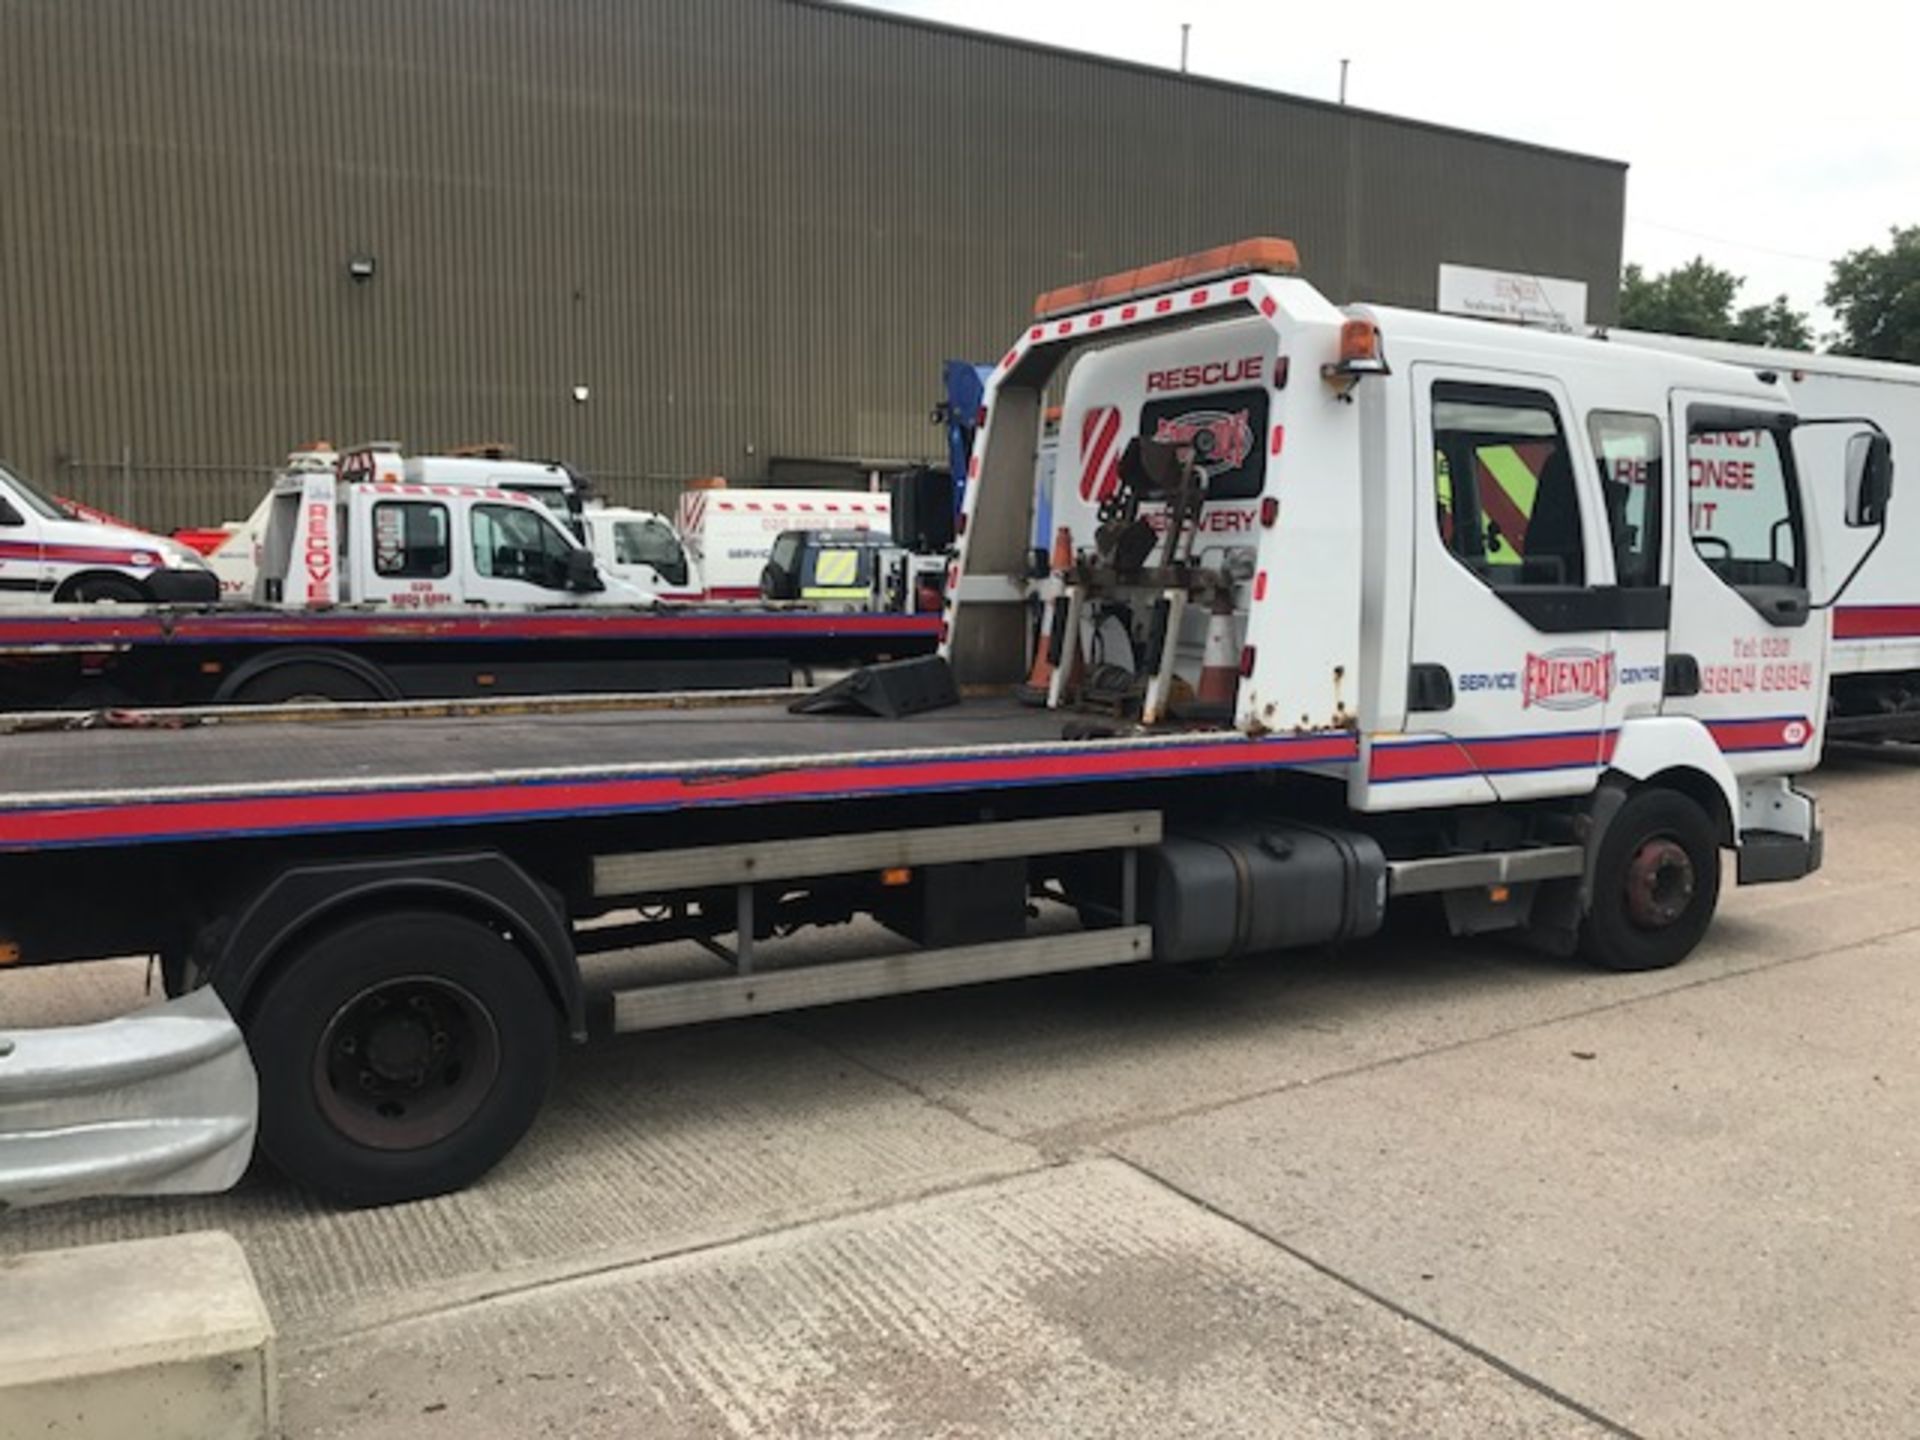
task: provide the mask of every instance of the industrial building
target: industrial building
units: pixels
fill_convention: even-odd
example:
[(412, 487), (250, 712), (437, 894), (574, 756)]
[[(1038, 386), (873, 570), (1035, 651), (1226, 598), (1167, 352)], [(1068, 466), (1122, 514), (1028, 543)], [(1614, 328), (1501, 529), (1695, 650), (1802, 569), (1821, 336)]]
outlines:
[(1586, 281), (1596, 321), (1610, 319), (1625, 211), (1623, 164), (812, 0), (86, 0), (0, 0), (0, 454), (50, 488), (156, 526), (209, 522), (250, 509), (266, 468), (297, 442), (394, 438), (416, 448), (495, 440), (574, 463), (620, 499), (656, 502), (694, 474), (753, 479), (823, 473), (817, 462), (893, 461), (941, 453), (929, 416), (943, 357), (998, 355), (1042, 288), (1258, 232), (1294, 237), (1314, 282), (1332, 296), (1431, 306), (1442, 260)]

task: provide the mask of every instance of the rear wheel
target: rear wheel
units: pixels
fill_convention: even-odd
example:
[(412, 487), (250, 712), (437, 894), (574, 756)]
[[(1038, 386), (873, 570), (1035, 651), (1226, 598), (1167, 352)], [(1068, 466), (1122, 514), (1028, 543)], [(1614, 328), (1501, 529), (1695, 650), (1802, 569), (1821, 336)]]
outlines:
[(286, 957), (250, 1008), (245, 1028), (261, 1085), (261, 1150), (288, 1177), (336, 1201), (360, 1206), (392, 1203), (456, 1190), (476, 1180), (513, 1148), (537, 1114), (554, 1068), (559, 1030), (554, 1007), (527, 957), (491, 930), (468, 917), (407, 909), (373, 914), (328, 930)]
[(323, 703), (347, 701), (372, 701), (384, 698), (372, 682), (339, 666), (319, 661), (304, 661), (275, 667), (244, 682), (231, 696), (235, 702), (245, 704)]
[(1678, 792), (1656, 788), (1635, 792), (1612, 819), (1603, 838), (1595, 866), (1591, 908), (1581, 925), (1581, 953), (1594, 964), (1617, 971), (1639, 971), (1670, 967), (1685, 958), (1704, 936), (1716, 908), (1720, 882), (1719, 846), (1713, 822), (1696, 802)]

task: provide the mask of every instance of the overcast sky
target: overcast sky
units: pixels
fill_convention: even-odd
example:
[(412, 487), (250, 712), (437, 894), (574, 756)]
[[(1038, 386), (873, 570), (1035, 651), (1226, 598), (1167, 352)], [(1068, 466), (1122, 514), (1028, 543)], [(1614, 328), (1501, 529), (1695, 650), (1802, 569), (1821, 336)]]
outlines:
[(1446, 5), (1395, 0), (1310, 5), (1214, 0), (1127, 4), (1080, 0), (874, 0), (874, 7), (1153, 64), (1177, 66), (1181, 21), (1192, 23), (1189, 66), (1196, 73), (1329, 100), (1337, 97), (1340, 59), (1350, 57), (1349, 104), (1622, 160), (1629, 163), (1625, 257), (1658, 271), (1700, 255), (1747, 278), (1743, 304), (1783, 293), (1830, 324), (1819, 304), (1831, 260), (1851, 249), (1884, 243), (1889, 226), (1920, 221), (1920, 5), (1728, 3), (1723, 0), (1640, 0), (1577, 7), (1517, 0), (1458, 0)]

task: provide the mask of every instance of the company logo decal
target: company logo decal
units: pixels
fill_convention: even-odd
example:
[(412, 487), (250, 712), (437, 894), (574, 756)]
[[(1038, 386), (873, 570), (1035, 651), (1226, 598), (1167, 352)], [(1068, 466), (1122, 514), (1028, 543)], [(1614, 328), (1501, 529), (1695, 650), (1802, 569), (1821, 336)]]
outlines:
[(1245, 461), (1253, 445), (1249, 411), (1243, 409), (1232, 413), (1219, 410), (1197, 410), (1158, 420), (1153, 438), (1160, 442), (1193, 447), (1196, 460), (1210, 475), (1236, 469)]
[(1603, 703), (1610, 695), (1615, 683), (1615, 658), (1613, 653), (1583, 648), (1565, 648), (1541, 654), (1528, 653), (1522, 673), (1522, 708), (1536, 707), (1557, 711), (1572, 711)]

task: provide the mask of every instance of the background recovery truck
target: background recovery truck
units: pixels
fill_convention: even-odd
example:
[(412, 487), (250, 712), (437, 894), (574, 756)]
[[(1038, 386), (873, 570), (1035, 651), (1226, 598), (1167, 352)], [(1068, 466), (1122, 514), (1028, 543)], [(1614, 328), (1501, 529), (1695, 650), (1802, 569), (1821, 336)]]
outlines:
[[(257, 532), (252, 604), (209, 609), (140, 611), (87, 607), (72, 614), (0, 616), (0, 708), (353, 701), (787, 685), (797, 673), (929, 651), (939, 619), (932, 615), (827, 613), (811, 608), (676, 607), (656, 604), (653, 565), (603, 566), (567, 525), (633, 534), (632, 516), (570, 513), (573, 480), (560, 466), (474, 457), (411, 457), (374, 450), (297, 454), (248, 530)], [(544, 487), (525, 492), (501, 486), (525, 476)], [(639, 516), (645, 535), (665, 528), (655, 517)], [(645, 558), (668, 563), (657, 545)]]
[[(1201, 961), (1369, 934), (1390, 904), (1437, 895), (1455, 932), (1512, 930), (1618, 970), (1678, 963), (1709, 926), (1727, 850), (1742, 881), (1791, 880), (1820, 862), (1815, 803), (1791, 784), (1817, 758), (1828, 658), (1814, 519), (1792, 453), (1795, 422), (1781, 387), (1731, 367), (1394, 310), (1336, 308), (1296, 273), (1291, 245), (1265, 240), (1053, 292), (996, 369), (975, 451), (941, 655), (860, 672), (790, 712), (757, 696), (672, 697), (616, 715), (235, 723), (191, 730), (0, 735), (0, 941), (16, 964), (153, 952), (177, 1000), (116, 1022), (0, 1036), (0, 1191), (15, 1204), (87, 1191), (211, 1188), (235, 1180), (253, 1142), (292, 1178), (344, 1202), (381, 1203), (466, 1185), (508, 1152), (536, 1115), (562, 1038), (587, 1034), (580, 954), (695, 937), (721, 956), (710, 971), (644, 971), (611, 998), (611, 1029), (642, 1030), (1015, 976), (1145, 961)], [(1751, 516), (1721, 548), (1695, 549), (1672, 457), (1732, 438), (1766, 471)], [(1064, 373), (1058, 568), (1030, 577), (1033, 460), (1048, 389)], [(794, 965), (777, 938), (862, 914), (898, 937), (860, 958)], [(1876, 521), (1892, 476), (1886, 444), (1855, 446), (1854, 521)], [(1764, 700), (1691, 682), (1751, 651), (1777, 672)], [(1645, 462), (1642, 483), (1610, 489), (1602, 460), (1629, 447)], [(1516, 455), (1536, 484), (1523, 522), (1512, 502)]]

